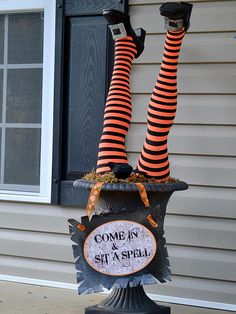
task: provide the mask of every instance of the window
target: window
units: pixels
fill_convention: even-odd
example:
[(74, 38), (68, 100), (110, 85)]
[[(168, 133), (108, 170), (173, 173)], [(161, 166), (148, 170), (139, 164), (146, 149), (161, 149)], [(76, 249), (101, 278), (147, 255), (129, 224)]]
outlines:
[(74, 205), (82, 205), (86, 203), (86, 193), (73, 190), (73, 184), (74, 180), (93, 168), (96, 164), (98, 143), (102, 129), (103, 110), (112, 67), (112, 52), (113, 42), (105, 20), (102, 15), (102, 9), (112, 8), (127, 11), (129, 1), (106, 0), (102, 1), (94, 0), (0, 0), (0, 200), (22, 201)]
[(55, 25), (55, 0), (8, 0), (0, 1), (0, 199), (39, 202), (50, 202), (51, 198), (52, 148), (54, 79)]

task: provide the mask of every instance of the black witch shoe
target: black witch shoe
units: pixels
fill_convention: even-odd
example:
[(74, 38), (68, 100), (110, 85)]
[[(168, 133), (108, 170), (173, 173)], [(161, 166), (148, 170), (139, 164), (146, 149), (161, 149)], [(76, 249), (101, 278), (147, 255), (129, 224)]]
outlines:
[(135, 58), (137, 58), (140, 56), (144, 49), (144, 44), (146, 32), (143, 28), (139, 28), (135, 30), (134, 31), (130, 23), (130, 16), (120, 11), (111, 9), (112, 10), (103, 10), (103, 15), (107, 20), (114, 40), (120, 38), (126, 37), (127, 36), (131, 36), (136, 46), (137, 52)]
[(193, 5), (189, 3), (185, 2), (168, 2), (161, 5), (160, 10), (160, 14), (165, 17), (165, 27), (167, 30), (174, 31), (179, 31), (183, 28), (185, 29), (185, 33), (186, 33), (190, 25), (190, 18)]
[(132, 166), (131, 166), (128, 164), (124, 164), (109, 162), (108, 164), (111, 169), (111, 170), (114, 174), (116, 178), (121, 179), (125, 179), (129, 177), (133, 170)]

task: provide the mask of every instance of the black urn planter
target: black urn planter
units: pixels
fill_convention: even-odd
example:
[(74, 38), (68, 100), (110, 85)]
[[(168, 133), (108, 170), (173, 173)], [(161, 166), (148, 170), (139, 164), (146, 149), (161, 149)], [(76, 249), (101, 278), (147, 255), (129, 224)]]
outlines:
[[(110, 295), (97, 305), (86, 308), (85, 314), (104, 314), (109, 313), (124, 314), (128, 313), (145, 314), (170, 314), (170, 308), (158, 305), (145, 294), (143, 286), (147, 284), (163, 283), (171, 280), (171, 274), (164, 235), (164, 220), (168, 201), (173, 192), (187, 189), (188, 185), (184, 182), (179, 182), (158, 184), (150, 183), (143, 184), (147, 193), (149, 204), (145, 206), (135, 183), (104, 183), (91, 220), (86, 216), (82, 217), (81, 223), (69, 219), (70, 225), (71, 239), (77, 244), (73, 246), (74, 255), (77, 259), (76, 263), (78, 287), (79, 294), (86, 293), (100, 292), (104, 288), (113, 289)], [(91, 189), (95, 183), (83, 180), (74, 181), (74, 187), (80, 189)]]

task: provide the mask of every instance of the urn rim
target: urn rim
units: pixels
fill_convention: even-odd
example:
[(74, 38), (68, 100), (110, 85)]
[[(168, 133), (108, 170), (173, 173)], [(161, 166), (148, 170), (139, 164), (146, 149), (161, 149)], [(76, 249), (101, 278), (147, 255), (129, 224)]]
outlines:
[[(182, 181), (176, 181), (178, 182), (157, 183), (143, 183), (144, 186), (147, 192), (172, 192), (180, 190), (184, 190), (188, 189), (188, 185), (186, 182)], [(102, 186), (101, 190), (108, 191), (118, 191), (131, 192), (135, 192), (139, 191), (138, 188), (135, 183), (104, 183)], [(88, 181), (83, 179), (79, 179), (75, 181), (74, 180), (73, 187), (77, 189), (81, 188), (85, 189), (90, 190), (96, 182), (94, 181)]]

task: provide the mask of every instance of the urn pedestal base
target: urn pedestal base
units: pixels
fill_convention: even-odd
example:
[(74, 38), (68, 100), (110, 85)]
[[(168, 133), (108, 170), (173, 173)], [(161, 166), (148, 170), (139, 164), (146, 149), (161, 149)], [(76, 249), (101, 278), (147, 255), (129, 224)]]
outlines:
[[(85, 308), (85, 314), (171, 314), (170, 307), (158, 305), (148, 297), (143, 289), (143, 285), (168, 282), (171, 278), (171, 274), (164, 234), (164, 220), (168, 201), (173, 192), (188, 189), (186, 182), (179, 181), (159, 184), (151, 183), (143, 183), (143, 190), (134, 183), (104, 183), (100, 191), (100, 196), (95, 206), (94, 215), (90, 221), (88, 216), (82, 217), (81, 222), (72, 221), (70, 230), (72, 235), (71, 239), (77, 244), (73, 246), (74, 257), (78, 258), (76, 262), (78, 288), (78, 294), (98, 292), (102, 291), (103, 287), (109, 290), (113, 287), (117, 287), (100, 304)], [(74, 188), (92, 189), (95, 183), (83, 180), (77, 180), (74, 184)], [(85, 230), (78, 228), (81, 224)], [(90, 197), (92, 201), (95, 194)], [(136, 262), (138, 257), (141, 262)]]
[(114, 289), (110, 295), (104, 300), (100, 304), (86, 308), (85, 314), (108, 314), (112, 313), (119, 314), (171, 314), (170, 307), (162, 306), (158, 305), (147, 296), (142, 286), (132, 288), (128, 287), (126, 288)]

